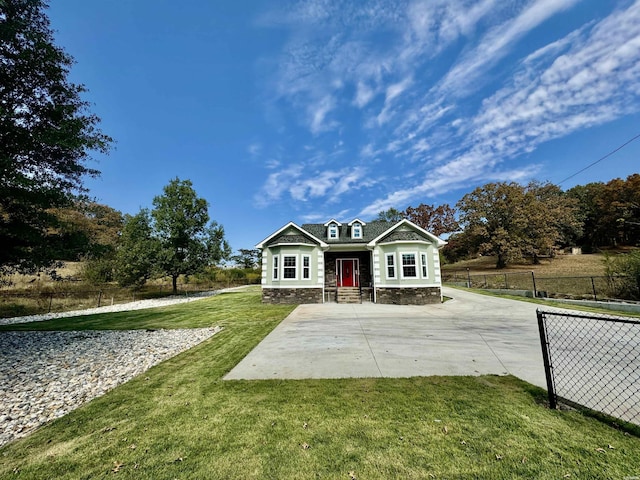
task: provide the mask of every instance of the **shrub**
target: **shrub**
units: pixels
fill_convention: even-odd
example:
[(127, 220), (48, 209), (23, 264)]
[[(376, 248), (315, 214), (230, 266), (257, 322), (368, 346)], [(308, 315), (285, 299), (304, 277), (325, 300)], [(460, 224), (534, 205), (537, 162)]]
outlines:
[(625, 299), (640, 299), (640, 250), (636, 250), (626, 254), (622, 254), (614, 256), (607, 254), (605, 257), (605, 264), (606, 274), (612, 296)]

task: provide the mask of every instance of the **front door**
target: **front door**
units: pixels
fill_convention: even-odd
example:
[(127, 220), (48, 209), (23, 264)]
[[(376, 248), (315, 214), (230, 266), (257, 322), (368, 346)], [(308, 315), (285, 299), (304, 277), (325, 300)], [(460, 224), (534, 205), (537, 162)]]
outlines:
[(353, 259), (337, 259), (338, 282), (338, 286), (347, 287), (357, 287), (358, 285), (357, 269), (358, 265), (357, 260)]

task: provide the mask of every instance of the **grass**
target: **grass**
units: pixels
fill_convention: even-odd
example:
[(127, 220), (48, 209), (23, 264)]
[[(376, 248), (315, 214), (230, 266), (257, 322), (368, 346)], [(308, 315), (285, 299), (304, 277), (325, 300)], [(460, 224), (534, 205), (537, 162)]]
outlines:
[(529, 263), (513, 264), (504, 269), (495, 269), (495, 257), (482, 257), (442, 266), (443, 281), (448, 284), (454, 283), (458, 284), (471, 282), (472, 288), (534, 290), (532, 271), (535, 276), (536, 290), (552, 297), (582, 299), (594, 299), (594, 289), (596, 299), (615, 298), (620, 286), (616, 280), (605, 277), (605, 256), (601, 254), (590, 254), (586, 255), (559, 255), (552, 259), (542, 259), (540, 265), (533, 265)]
[[(114, 282), (98, 285), (94, 285), (82, 280), (83, 262), (65, 262), (63, 266), (56, 270), (61, 280), (54, 280), (46, 275), (28, 275), (14, 274), (0, 278), (0, 318), (6, 318), (53, 312), (61, 312), (129, 302), (137, 300), (166, 297), (172, 295), (171, 280), (165, 277), (149, 280), (143, 287), (136, 289), (121, 287)], [(221, 270), (217, 279), (212, 277), (210, 271), (187, 278), (180, 276), (178, 286), (178, 294), (188, 296), (196, 292), (221, 289), (251, 283), (249, 278), (231, 278), (234, 270)], [(256, 273), (258, 280), (260, 274)]]
[(469, 260), (460, 261), (452, 264), (442, 265), (442, 272), (466, 272), (468, 267), (471, 274), (498, 274), (534, 271), (536, 276), (545, 277), (555, 277), (562, 276), (566, 277), (579, 276), (603, 276), (605, 272), (604, 261), (605, 256), (601, 254), (585, 254), (583, 255), (559, 255), (551, 259), (541, 259), (540, 265), (532, 265), (530, 262), (511, 264), (505, 269), (496, 270), (496, 257), (490, 256), (485, 256)]
[(625, 311), (619, 311), (607, 309), (554, 301), (551, 299), (546, 299), (526, 297), (493, 292), (485, 290), (473, 288), (468, 288), (456, 285), (448, 287), (479, 294), (484, 295), (537, 304), (549, 307), (593, 313), (617, 316), (636, 317), (640, 317), (640, 313), (629, 312)]
[[(303, 478), (369, 479), (374, 478), (619, 478), (640, 475), (640, 440), (574, 411), (551, 411), (543, 406), (544, 391), (512, 377), (427, 377), (403, 379), (365, 379), (270, 381), (223, 381), (222, 377), (286, 316), (291, 307), (261, 305), (257, 292), (220, 295), (206, 300), (153, 311), (130, 319), (132, 328), (157, 328), (177, 322), (183, 327), (222, 324), (227, 328), (206, 342), (155, 367), (140, 376), (27, 437), (0, 449), (0, 478), (86, 478), (179, 479), (222, 478), (262, 479)], [(112, 314), (99, 316), (102, 327), (126, 328), (126, 319)], [(92, 324), (86, 317), (76, 324), (89, 329)]]

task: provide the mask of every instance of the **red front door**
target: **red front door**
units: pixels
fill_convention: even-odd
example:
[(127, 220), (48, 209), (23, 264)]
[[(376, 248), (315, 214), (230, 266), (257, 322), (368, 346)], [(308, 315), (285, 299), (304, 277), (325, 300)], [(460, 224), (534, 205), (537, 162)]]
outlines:
[(356, 287), (358, 286), (356, 270), (357, 266), (356, 260), (352, 260), (340, 259), (338, 267), (339, 275), (339, 286), (348, 287)]

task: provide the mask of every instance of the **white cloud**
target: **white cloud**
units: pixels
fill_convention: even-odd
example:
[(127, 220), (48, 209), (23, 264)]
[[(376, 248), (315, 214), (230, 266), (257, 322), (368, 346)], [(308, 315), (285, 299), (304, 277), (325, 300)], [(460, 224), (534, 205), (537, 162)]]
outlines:
[(515, 18), (494, 28), (484, 36), (477, 47), (467, 53), (448, 73), (440, 83), (437, 90), (448, 96), (464, 96), (477, 89), (478, 79), (515, 47), (517, 42), (526, 34), (546, 20), (560, 12), (571, 7), (580, 0), (535, 0), (529, 5)]
[(327, 95), (316, 103), (309, 106), (308, 110), (310, 129), (312, 133), (316, 134), (336, 127), (338, 122), (325, 122), (326, 117), (335, 107), (335, 100), (331, 95)]
[(255, 142), (250, 144), (247, 148), (247, 152), (252, 156), (256, 156), (260, 154), (262, 150), (262, 145), (259, 143)]

